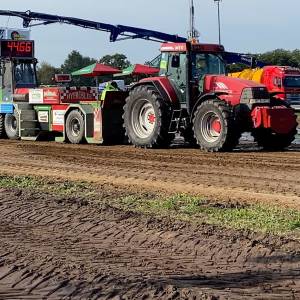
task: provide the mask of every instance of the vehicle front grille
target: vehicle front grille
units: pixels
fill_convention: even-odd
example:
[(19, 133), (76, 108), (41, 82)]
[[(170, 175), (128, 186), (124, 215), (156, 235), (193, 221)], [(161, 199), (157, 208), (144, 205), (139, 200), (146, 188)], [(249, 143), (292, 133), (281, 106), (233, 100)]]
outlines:
[(300, 110), (300, 94), (286, 94), (286, 99), (287, 101), (291, 106), (292, 107), (297, 110)]

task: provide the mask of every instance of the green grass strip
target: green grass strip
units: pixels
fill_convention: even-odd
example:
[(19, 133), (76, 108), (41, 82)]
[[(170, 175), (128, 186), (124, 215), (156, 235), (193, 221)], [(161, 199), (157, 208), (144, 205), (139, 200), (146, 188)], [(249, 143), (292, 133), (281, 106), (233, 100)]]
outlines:
[(2, 175), (0, 178), (0, 188), (10, 188), (41, 192), (64, 197), (81, 197), (90, 202), (107, 204), (127, 211), (131, 211), (163, 217), (170, 217), (175, 219), (198, 223), (212, 224), (235, 229), (243, 229), (261, 232), (280, 234), (292, 233), (298, 236), (300, 232), (300, 211), (293, 209), (272, 205), (255, 204), (251, 205), (246, 205), (227, 203), (218, 203), (201, 198), (183, 194), (168, 197), (164, 196), (146, 196), (142, 194), (136, 194), (129, 196), (119, 198), (109, 197), (103, 197), (98, 186), (83, 182), (59, 181), (28, 176), (10, 176)]
[(121, 206), (131, 210), (165, 216), (170, 216), (179, 219), (192, 221), (198, 223), (204, 223), (218, 225), (225, 227), (237, 229), (244, 229), (263, 232), (274, 233), (278, 234), (299, 231), (300, 227), (300, 212), (294, 209), (289, 209), (276, 206), (268, 206), (260, 204), (246, 205), (239, 205), (216, 203), (212, 201), (206, 201), (200, 198), (187, 195), (176, 195), (171, 197), (152, 199), (138, 199), (131, 196), (121, 199)]

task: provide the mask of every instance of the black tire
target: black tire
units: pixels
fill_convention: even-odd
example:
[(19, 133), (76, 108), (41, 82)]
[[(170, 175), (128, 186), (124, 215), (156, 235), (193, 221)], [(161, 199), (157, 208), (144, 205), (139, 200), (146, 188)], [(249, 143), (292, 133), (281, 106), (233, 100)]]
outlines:
[(6, 114), (4, 120), (4, 124), (5, 132), (8, 138), (12, 140), (17, 140), (20, 138), (19, 133), (19, 126), (17, 113), (16, 112), (13, 114)]
[(269, 151), (281, 151), (290, 146), (291, 144), (294, 140), (297, 133), (297, 131), (296, 126), (292, 131), (287, 134), (278, 134), (271, 131), (273, 130), (261, 128), (263, 129), (255, 129), (252, 133), (253, 136), (259, 147), (262, 147), (264, 150)]
[(0, 114), (0, 138), (3, 138), (5, 135), (4, 118), (5, 118), (3, 114)]
[[(201, 149), (210, 152), (231, 151), (238, 145), (241, 133), (237, 125), (232, 111), (228, 104), (221, 100), (217, 99), (211, 99), (203, 102), (197, 109), (194, 115), (193, 125), (194, 136)], [(219, 128), (214, 128), (215, 125)]]
[(72, 110), (68, 115), (66, 121), (66, 135), (69, 142), (73, 144), (79, 144), (83, 142), (84, 140), (85, 125), (84, 118), (82, 114), (79, 110)]
[(124, 115), (123, 115), (125, 131), (130, 143), (138, 147), (151, 148), (153, 147), (158, 148), (164, 148), (169, 146), (174, 137), (174, 135), (168, 133), (172, 114), (172, 109), (161, 97), (153, 87), (149, 86), (138, 86), (131, 91), (129, 96), (126, 100), (126, 103), (124, 107)]
[(195, 137), (194, 134), (192, 126), (188, 126), (190, 127), (185, 128), (183, 132), (182, 131), (182, 135), (183, 137), (185, 142), (192, 148), (199, 148), (199, 146)]

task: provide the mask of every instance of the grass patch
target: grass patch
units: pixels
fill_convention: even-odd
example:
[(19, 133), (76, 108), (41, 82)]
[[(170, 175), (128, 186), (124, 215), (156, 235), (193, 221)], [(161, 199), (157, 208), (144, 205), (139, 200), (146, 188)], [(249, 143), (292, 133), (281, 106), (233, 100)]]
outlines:
[(0, 188), (11, 188), (51, 194), (67, 198), (81, 198), (91, 203), (108, 204), (119, 209), (153, 215), (160, 217), (169, 217), (180, 220), (197, 223), (204, 223), (237, 229), (241, 229), (278, 234), (292, 233), (298, 236), (300, 227), (300, 211), (293, 209), (288, 209), (277, 206), (268, 206), (259, 204), (247, 205), (243, 205), (231, 203), (218, 203), (206, 200), (200, 197), (195, 197), (184, 194), (174, 195), (169, 197), (163, 196), (136, 194), (124, 197), (111, 195), (109, 190), (101, 190), (98, 186), (83, 182), (57, 181), (59, 180), (42, 179), (30, 176), (12, 176), (0, 175)]
[(10, 188), (23, 189), (44, 192), (61, 195), (62, 196), (81, 196), (83, 195), (88, 197), (95, 194), (95, 190), (91, 186), (91, 185), (85, 182), (80, 182), (58, 181), (53, 181), (45, 179), (39, 179), (35, 177), (29, 176), (12, 176), (0, 175), (0, 188)]
[(122, 198), (120, 203), (123, 208), (126, 207), (131, 210), (149, 214), (154, 214), (164, 216), (170, 216), (179, 219), (192, 221), (198, 223), (204, 223), (217, 225), (237, 229), (244, 229), (278, 234), (298, 231), (300, 228), (300, 212), (296, 210), (256, 204), (244, 206), (231, 204), (227, 205), (206, 201), (198, 197), (194, 197), (187, 195), (176, 195), (171, 197), (154, 199), (150, 200), (131, 197)]

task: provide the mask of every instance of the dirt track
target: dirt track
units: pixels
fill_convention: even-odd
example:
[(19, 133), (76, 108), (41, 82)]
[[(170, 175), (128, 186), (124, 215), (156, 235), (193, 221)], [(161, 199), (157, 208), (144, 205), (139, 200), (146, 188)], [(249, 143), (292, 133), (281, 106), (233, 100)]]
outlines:
[(84, 145), (79, 146), (51, 143), (36, 143), (0, 141), (0, 163), (2, 172), (13, 174), (25, 174), (43, 176), (51, 176), (64, 179), (91, 181), (97, 183), (112, 183), (132, 189), (199, 194), (210, 199), (246, 201), (258, 201), (275, 202), (300, 208), (300, 147), (288, 152), (267, 153), (256, 150), (240, 151), (224, 154), (213, 154), (201, 152), (197, 149), (188, 149), (146, 150), (136, 149), (130, 146), (106, 147)]
[[(299, 242), (273, 236), (228, 230), (206, 225), (197, 225), (125, 212), (100, 203), (88, 203), (83, 199), (69, 198), (38, 192), (13, 189), (1, 189), (0, 197), (0, 299), (208, 299), (300, 299), (300, 263)], [(227, 154), (207, 154), (194, 149), (142, 150), (126, 146), (118, 147), (75, 146), (50, 143), (33, 143), (0, 141), (0, 173), (32, 175), (65, 179), (91, 181), (102, 186), (100, 198), (117, 197), (130, 192), (185, 192), (201, 194), (210, 199), (248, 201), (267, 201), (300, 208), (300, 152), (296, 147), (293, 151), (278, 153), (266, 153), (255, 150), (243, 151)]]
[[(81, 201), (60, 199), (43, 195), (10, 190), (2, 190), (0, 198), (0, 237), (1, 241), (0, 256), (0, 299), (232, 299), (300, 299), (300, 256), (297, 252), (298, 243), (279, 238), (225, 231), (209, 226), (195, 226), (166, 219), (162, 220), (137, 214), (123, 212), (104, 205), (86, 205)], [(103, 197), (116, 192), (108, 189), (103, 191)]]

